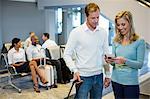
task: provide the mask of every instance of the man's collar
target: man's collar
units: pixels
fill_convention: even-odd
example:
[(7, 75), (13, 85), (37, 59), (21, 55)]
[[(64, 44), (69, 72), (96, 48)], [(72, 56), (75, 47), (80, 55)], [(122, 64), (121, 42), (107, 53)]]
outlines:
[[(86, 23), (87, 22), (84, 22), (83, 27), (84, 31), (89, 31), (90, 30), (91, 31), (88, 27)], [(99, 31), (100, 29), (99, 24), (94, 31)]]

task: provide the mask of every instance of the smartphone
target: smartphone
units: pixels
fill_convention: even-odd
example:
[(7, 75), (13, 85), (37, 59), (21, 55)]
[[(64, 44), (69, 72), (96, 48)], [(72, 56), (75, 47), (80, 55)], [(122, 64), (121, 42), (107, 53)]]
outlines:
[(112, 57), (107, 57), (108, 59), (112, 59)]
[(113, 54), (108, 54), (104, 56), (107, 57), (105, 58), (111, 59), (115, 58), (115, 55)]

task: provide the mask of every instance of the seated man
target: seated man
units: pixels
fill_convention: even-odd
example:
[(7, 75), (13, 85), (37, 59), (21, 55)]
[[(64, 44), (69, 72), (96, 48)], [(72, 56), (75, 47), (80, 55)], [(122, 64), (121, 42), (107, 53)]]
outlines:
[(30, 32), (29, 35), (29, 37), (25, 40), (24, 45), (24, 49), (28, 49), (26, 48), (30, 46), (28, 45), (31, 45), (31, 37), (35, 35), (35, 32)]
[[(27, 56), (29, 61), (34, 60), (36, 61), (39, 66), (40, 64), (40, 59), (46, 57), (45, 52), (46, 51), (42, 52), (44, 50), (40, 50), (42, 49), (41, 45), (39, 45), (38, 41), (38, 37), (36, 36), (32, 36), (31, 39), (32, 45), (29, 46), (26, 51), (27, 52)], [(61, 72), (61, 65), (60, 61), (56, 60), (52, 60), (48, 59), (46, 61), (47, 64), (52, 64), (50, 65), (56, 66), (57, 76), (57, 82), (59, 83), (63, 83), (61, 79), (62, 79), (62, 76), (60, 72)]]
[(52, 40), (49, 38), (49, 34), (47, 33), (43, 33), (42, 38), (42, 40), (45, 42), (42, 44), (42, 48), (46, 49), (46, 48), (50, 47), (57, 46), (56, 42)]
[(34, 90), (39, 93), (40, 91), (38, 87), (37, 75), (38, 75), (42, 83), (44, 84), (48, 83), (44, 77), (41, 73), (39, 69), (38, 67), (37, 69), (37, 65), (35, 61), (33, 61), (27, 62), (25, 58), (25, 53), (24, 49), (21, 48), (21, 42), (19, 38), (14, 38), (12, 41), (12, 46), (11, 46), (9, 51), (8, 52), (8, 62), (10, 65), (15, 67), (18, 74), (19, 73), (27, 73), (31, 71), (32, 78), (34, 85)]

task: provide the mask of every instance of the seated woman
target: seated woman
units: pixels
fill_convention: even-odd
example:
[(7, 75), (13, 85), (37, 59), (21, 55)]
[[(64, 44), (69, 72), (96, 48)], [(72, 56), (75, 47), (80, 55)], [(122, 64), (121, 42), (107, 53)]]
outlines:
[[(44, 50), (40, 44), (39, 46), (39, 41), (37, 36), (32, 36), (31, 39), (32, 45), (29, 46), (26, 51), (28, 60), (31, 61), (32, 60), (36, 61), (39, 66), (40, 64), (40, 59), (46, 57), (45, 52), (45, 48)], [(59, 83), (63, 83), (62, 78), (61, 68), (61, 64), (59, 60), (54, 60), (46, 59), (46, 63), (52, 65), (52, 66), (56, 66), (57, 75), (54, 76), (57, 76), (57, 82)]]
[(44, 77), (45, 76), (41, 75), (39, 68), (37, 66), (36, 62), (34, 61), (27, 62), (25, 57), (25, 53), (24, 49), (21, 48), (21, 42), (19, 38), (14, 38), (12, 41), (12, 46), (11, 46), (9, 51), (8, 52), (8, 62), (10, 65), (15, 67), (18, 74), (19, 73), (27, 73), (31, 71), (32, 78), (34, 85), (34, 91), (38, 92), (39, 93), (40, 91), (38, 87), (37, 75), (38, 75), (42, 83), (44, 84), (48, 83)]

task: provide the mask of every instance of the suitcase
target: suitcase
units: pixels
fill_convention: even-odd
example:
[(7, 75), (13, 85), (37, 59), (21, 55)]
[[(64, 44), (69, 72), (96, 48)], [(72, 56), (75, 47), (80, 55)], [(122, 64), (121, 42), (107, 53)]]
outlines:
[(44, 76), (48, 82), (47, 84), (43, 84), (39, 79), (38, 81), (40, 86), (45, 87), (48, 89), (48, 87), (52, 88), (55, 84), (55, 80), (54, 75), (55, 71), (52, 65), (46, 65), (46, 59), (44, 59), (44, 63), (43, 66), (41, 60), (40, 63), (39, 69), (41, 70), (41, 72)]
[(38, 82), (39, 80), (39, 85), (44, 87), (49, 86), (47, 87), (52, 87), (54, 84), (54, 71), (53, 66), (49, 65), (45, 65), (45, 66), (42, 67), (42, 66), (39, 67), (41, 71), (41, 72), (44, 76), (48, 82), (47, 84), (43, 84), (39, 79)]

